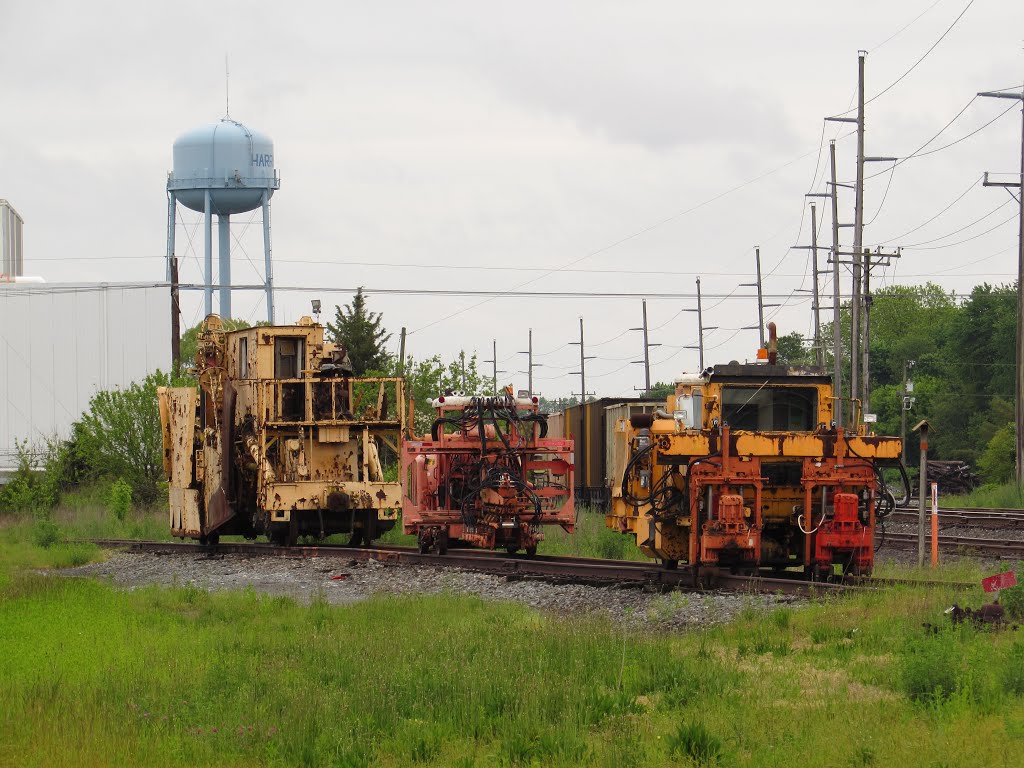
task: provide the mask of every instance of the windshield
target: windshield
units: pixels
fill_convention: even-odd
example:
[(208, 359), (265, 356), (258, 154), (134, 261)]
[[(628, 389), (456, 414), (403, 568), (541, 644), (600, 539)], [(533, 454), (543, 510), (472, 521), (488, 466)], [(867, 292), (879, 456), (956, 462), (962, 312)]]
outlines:
[(756, 431), (813, 431), (816, 425), (817, 411), (817, 389), (812, 387), (772, 387), (766, 385), (762, 387), (723, 387), (722, 404), (723, 421), (733, 430)]

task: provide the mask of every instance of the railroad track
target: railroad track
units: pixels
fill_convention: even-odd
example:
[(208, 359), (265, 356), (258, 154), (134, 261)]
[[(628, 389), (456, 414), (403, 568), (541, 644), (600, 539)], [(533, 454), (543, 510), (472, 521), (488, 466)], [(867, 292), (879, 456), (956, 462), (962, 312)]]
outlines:
[[(1024, 530), (1024, 510), (1014, 509), (967, 508), (961, 509), (940, 509), (938, 514), (940, 527), (970, 527), (994, 529)], [(901, 507), (890, 514), (887, 519), (894, 522), (905, 523), (917, 523), (919, 512), (917, 508)], [(930, 508), (925, 512), (930, 518)]]
[(96, 539), (89, 541), (104, 547), (159, 554), (191, 554), (207, 556), (226, 554), (310, 558), (334, 558), (361, 561), (374, 560), (385, 564), (456, 568), (505, 576), (510, 579), (530, 578), (567, 583), (598, 585), (618, 584), (626, 586), (764, 592), (804, 595), (832, 594), (882, 585), (913, 584), (950, 587), (949, 583), (874, 579), (860, 583), (826, 583), (803, 581), (794, 572), (790, 578), (734, 574), (710, 568), (697, 575), (688, 570), (668, 570), (651, 561), (629, 561), (542, 555), (531, 558), (481, 550), (449, 550), (446, 555), (422, 554), (415, 548), (394, 546), (350, 547), (337, 545), (282, 547), (257, 543), (226, 542), (211, 546), (203, 546), (193, 542), (167, 542)]
[[(943, 535), (939, 535), (939, 546), (941, 550), (954, 551), (971, 555), (979, 555), (1001, 559), (1024, 559), (1024, 541), (1007, 541), (989, 538)], [(882, 548), (889, 547), (902, 550), (916, 550), (918, 545), (917, 533), (899, 533), (886, 531), (881, 544)], [(930, 548), (930, 528), (926, 533), (926, 548)]]

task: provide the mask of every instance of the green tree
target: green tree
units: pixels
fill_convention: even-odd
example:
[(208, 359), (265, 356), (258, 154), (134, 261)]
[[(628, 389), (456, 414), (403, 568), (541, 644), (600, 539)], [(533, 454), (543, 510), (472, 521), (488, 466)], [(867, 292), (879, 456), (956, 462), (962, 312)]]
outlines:
[(75, 427), (78, 454), (87, 457), (90, 475), (97, 477), (121, 477), (131, 486), (134, 498), (146, 504), (157, 499), (162, 472), (162, 438), (156, 390), (160, 386), (172, 385), (171, 376), (157, 370), (140, 382), (136, 382), (124, 389), (99, 391), (90, 399), (89, 408)]
[[(439, 354), (416, 362), (412, 356), (408, 356), (405, 365), (406, 397), (412, 399), (415, 405), (415, 416), (414, 433), (422, 435), (428, 432), (435, 416), (430, 403), (440, 395), (458, 393), (472, 395), (492, 394), (492, 378), (483, 376), (479, 370), (477, 354), (467, 355), (463, 350), (446, 363)], [(386, 365), (379, 373), (383, 375), (399, 375), (399, 366), (396, 358), (389, 358)]]
[(777, 361), (779, 365), (796, 366), (814, 365), (814, 353), (809, 344), (799, 332), (794, 331), (778, 338), (777, 343)]
[(364, 375), (369, 371), (380, 371), (386, 369), (391, 357), (384, 348), (391, 336), (382, 326), (382, 314), (368, 311), (361, 286), (350, 303), (344, 307), (336, 306), (335, 322), (326, 324), (327, 335), (335, 345), (345, 347), (352, 362), (355, 375), (360, 376)]
[(999, 484), (1009, 482), (1015, 475), (1015, 454), (1016, 450), (1015, 437), (1015, 424), (1011, 422), (1005, 425), (995, 433), (986, 446), (978, 460), (978, 467), (983, 480), (987, 483), (994, 483)]
[(674, 394), (675, 390), (675, 384), (670, 382), (655, 382), (644, 396), (647, 399), (665, 401), (670, 394)]

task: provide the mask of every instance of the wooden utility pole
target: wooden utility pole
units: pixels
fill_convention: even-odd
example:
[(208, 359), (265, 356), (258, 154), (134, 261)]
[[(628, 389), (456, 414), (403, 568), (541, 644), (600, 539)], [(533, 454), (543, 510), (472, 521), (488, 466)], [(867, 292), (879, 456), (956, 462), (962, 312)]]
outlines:
[(717, 330), (718, 326), (707, 327), (703, 326), (702, 311), (701, 282), (699, 275), (696, 279), (697, 303), (696, 309), (685, 309), (684, 312), (697, 312), (698, 328), (698, 343), (695, 345), (686, 345), (685, 348), (690, 349), (697, 349), (699, 352), (699, 364), (700, 372), (705, 371), (704, 356), (704, 331)]
[(173, 377), (181, 374), (181, 358), (180, 343), (181, 339), (180, 328), (179, 277), (178, 272), (178, 263), (176, 255), (172, 254), (169, 261), (170, 281), (171, 337), (172, 371)]
[(1021, 100), (1022, 104), (1022, 122), (1020, 168), (1019, 180), (1015, 183), (990, 182), (986, 171), (984, 182), (984, 186), (999, 186), (1018, 189), (1017, 198), (1019, 206), (1019, 246), (1018, 263), (1015, 374), (1016, 378), (1015, 417), (1015, 428), (1016, 436), (1015, 451), (1016, 481), (1019, 494), (1024, 488), (1024, 88), (1020, 94), (1001, 92), (981, 92), (978, 96)]
[(834, 360), (833, 373), (834, 417), (837, 426), (843, 426), (842, 375), (842, 354), (839, 249), (838, 194), (836, 171), (835, 140), (830, 142), (832, 236), (833, 312), (833, 332)]
[(913, 388), (912, 382), (909, 383), (910, 389), (908, 392), (908, 371), (915, 365), (915, 361), (911, 360), (905, 360), (903, 366), (903, 376), (901, 406), (901, 450), (902, 464), (906, 465), (907, 446), (906, 442), (907, 414), (911, 405), (910, 392)]
[(531, 397), (533, 394), (533, 368), (534, 366), (533, 362), (532, 343), (532, 328), (530, 328), (528, 332), (528, 390)]
[(635, 364), (644, 364), (645, 385), (643, 391), (645, 395), (651, 390), (650, 377), (649, 348), (652, 346), (660, 346), (660, 344), (652, 344), (649, 342), (646, 302), (645, 298), (642, 302), (642, 326), (629, 329), (634, 331), (638, 330), (643, 332), (643, 360), (631, 361)]
[(585, 361), (588, 359), (593, 359), (593, 356), (586, 356), (584, 342), (584, 325), (583, 318), (579, 317), (580, 334), (580, 338), (579, 342), (571, 342), (568, 344), (580, 346), (580, 370), (569, 375), (581, 375), (581, 404), (585, 402), (588, 395), (585, 384)]
[(821, 336), (820, 317), (820, 302), (818, 278), (818, 261), (817, 228), (816, 207), (812, 202), (811, 210), (812, 256), (813, 296), (814, 337), (815, 357), (816, 363), (819, 368), (824, 368), (824, 353)]
[(923, 568), (925, 561), (925, 534), (927, 489), (927, 459), (929, 424), (927, 420), (923, 420), (913, 429), (920, 433), (920, 449), (919, 486), (918, 555), (918, 566)]
[(758, 303), (759, 335), (760, 344), (759, 349), (765, 348), (764, 321), (763, 310), (764, 308), (763, 299), (760, 254), (760, 248), (755, 246), (756, 274), (756, 284)]
[(405, 376), (405, 356), (407, 328), (402, 326), (400, 335), (399, 366), (398, 371), (400, 376)]
[[(860, 357), (862, 353), (861, 320), (860, 314), (862, 297), (861, 284), (861, 256), (863, 239), (864, 181), (864, 142), (865, 122), (864, 118), (865, 86), (865, 61), (866, 51), (860, 50), (858, 54), (858, 100), (856, 124), (857, 138), (856, 176), (855, 193), (853, 288), (851, 337), (852, 341), (851, 395), (855, 399), (861, 396), (859, 374)], [(861, 413), (865, 412), (862, 406)]]

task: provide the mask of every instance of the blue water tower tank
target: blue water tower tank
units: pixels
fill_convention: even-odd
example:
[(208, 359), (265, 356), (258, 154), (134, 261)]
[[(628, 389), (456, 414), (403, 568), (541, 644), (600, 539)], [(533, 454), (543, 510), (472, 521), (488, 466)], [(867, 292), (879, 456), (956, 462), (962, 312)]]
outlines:
[(180, 136), (173, 144), (173, 170), (168, 174), (167, 187), (169, 198), (168, 275), (174, 248), (174, 207), (176, 202), (205, 215), (205, 306), (207, 314), (212, 313), (213, 299), (212, 250), (212, 216), (218, 216), (219, 253), (220, 314), (231, 318), (230, 233), (230, 215), (263, 208), (268, 320), (273, 321), (272, 272), (270, 256), (269, 199), (281, 184), (274, 162), (274, 147), (271, 138), (225, 116), (220, 121), (191, 130)]

